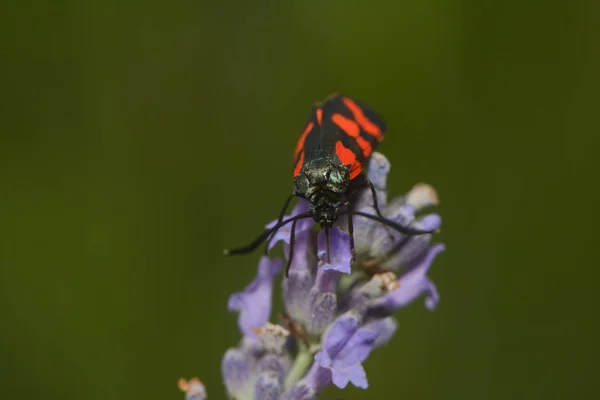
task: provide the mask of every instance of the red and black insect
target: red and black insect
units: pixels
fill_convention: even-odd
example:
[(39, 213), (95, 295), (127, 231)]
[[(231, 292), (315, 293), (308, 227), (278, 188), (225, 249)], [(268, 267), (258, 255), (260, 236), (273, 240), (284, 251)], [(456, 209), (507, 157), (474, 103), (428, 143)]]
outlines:
[[(375, 220), (406, 235), (428, 234), (433, 232), (402, 226), (383, 217), (379, 209), (376, 192), (373, 185), (366, 177), (364, 172), (374, 148), (383, 140), (386, 130), (386, 126), (383, 120), (371, 110), (357, 101), (335, 93), (322, 103), (314, 105), (294, 152), (294, 160), (293, 173), (295, 185), (292, 194), (288, 197), (280, 214), (277, 224), (264, 232), (253, 242), (247, 246), (225, 251), (227, 255), (245, 254), (253, 251), (284, 225), (292, 222), (289, 254), (286, 277), (293, 257), (295, 227), (298, 220), (311, 217), (325, 230), (328, 244), (329, 230), (341, 215), (347, 215), (352, 261), (355, 255), (352, 216), (356, 215)], [(353, 204), (361, 190), (370, 187), (377, 216), (352, 209)], [(283, 220), (286, 211), (293, 197), (299, 197), (307, 200), (312, 209), (308, 212)]]

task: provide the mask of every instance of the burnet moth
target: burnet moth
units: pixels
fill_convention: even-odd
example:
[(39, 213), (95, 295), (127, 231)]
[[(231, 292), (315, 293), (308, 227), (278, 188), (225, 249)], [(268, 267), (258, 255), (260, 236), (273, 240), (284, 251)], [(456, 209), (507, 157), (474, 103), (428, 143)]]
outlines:
[[(295, 148), (293, 169), (294, 185), (293, 191), (288, 197), (274, 226), (266, 230), (247, 246), (223, 251), (227, 255), (237, 255), (250, 253), (266, 241), (279, 229), (292, 222), (288, 262), (285, 270), (287, 276), (293, 257), (296, 221), (307, 218), (313, 218), (325, 231), (327, 239), (327, 252), (329, 256), (329, 230), (340, 216), (346, 215), (348, 220), (348, 229), (353, 262), (355, 257), (352, 216), (356, 215), (374, 220), (408, 236), (433, 233), (433, 231), (426, 231), (403, 226), (385, 218), (380, 211), (374, 185), (366, 178), (365, 169), (376, 146), (383, 140), (386, 130), (386, 124), (377, 114), (361, 103), (343, 95), (333, 94), (323, 102), (314, 105), (304, 129)], [(353, 210), (353, 204), (360, 192), (368, 187), (371, 191), (376, 215)], [(283, 220), (288, 207), (294, 196), (307, 200), (310, 205), (310, 211)]]

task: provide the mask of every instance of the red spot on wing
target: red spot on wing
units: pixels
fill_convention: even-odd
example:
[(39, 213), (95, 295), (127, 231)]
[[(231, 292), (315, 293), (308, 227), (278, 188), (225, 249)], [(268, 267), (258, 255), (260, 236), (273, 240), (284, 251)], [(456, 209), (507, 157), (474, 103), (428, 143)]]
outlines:
[(363, 151), (364, 157), (368, 157), (370, 156), (373, 149), (372, 145), (366, 140), (360, 136), (359, 135), (356, 139), (358, 144), (361, 148)]
[(353, 164), (356, 160), (356, 158), (355, 154), (351, 150), (344, 146), (344, 145), (341, 141), (337, 141), (336, 144), (336, 154), (341, 162), (341, 163), (345, 165), (349, 165)]
[(322, 123), (322, 108), (321, 110), (320, 108), (316, 110), (317, 121), (320, 126)]
[(363, 168), (361, 163), (357, 162), (353, 162), (352, 166), (349, 173), (350, 180), (352, 180), (361, 173)]
[(353, 137), (358, 137), (360, 133), (360, 129), (358, 125), (355, 121), (349, 119), (340, 114), (332, 114), (332, 121), (342, 129), (349, 135)]
[(383, 140), (383, 133), (379, 127), (374, 123), (366, 117), (361, 107), (356, 104), (355, 102), (348, 98), (343, 97), (343, 101), (344, 103), (352, 113), (354, 118), (364, 131), (370, 135), (375, 137), (379, 141)]
[(300, 137), (294, 152), (295, 159), (303, 148), (307, 136), (313, 128), (314, 124), (313, 122), (309, 122), (306, 127), (304, 131), (302, 133)]
[(336, 113), (332, 115), (332, 121), (342, 129), (350, 136), (354, 138), (359, 146), (362, 150), (365, 157), (369, 157), (373, 149), (372, 145), (366, 140), (360, 136), (360, 129), (357, 123), (354, 121), (345, 117), (345, 116)]
[(297, 177), (300, 173), (303, 165), (304, 159), (304, 152), (302, 151), (299, 158), (294, 170), (293, 175), (295, 177)]
[(350, 180), (354, 179), (357, 175), (361, 173), (362, 169), (361, 163), (356, 160), (356, 155), (351, 150), (344, 146), (344, 144), (340, 141), (336, 141), (336, 154), (342, 164), (351, 166), (350, 171)]

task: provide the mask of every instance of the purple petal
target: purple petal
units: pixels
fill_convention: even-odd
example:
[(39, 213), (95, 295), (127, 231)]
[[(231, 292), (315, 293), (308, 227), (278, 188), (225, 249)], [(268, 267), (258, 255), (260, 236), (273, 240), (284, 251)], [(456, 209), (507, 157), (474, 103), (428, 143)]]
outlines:
[[(368, 385), (365, 372), (360, 363), (365, 360), (369, 353), (379, 332), (372, 331), (362, 328), (357, 330), (352, 328), (341, 329), (342, 333), (336, 331), (334, 328), (339, 329), (341, 324), (336, 328), (335, 324), (326, 334), (325, 343), (322, 350), (315, 355), (315, 364), (309, 374), (319, 374), (323, 377), (324, 373), (324, 369), (330, 370), (332, 382), (340, 388), (344, 388), (351, 381), (356, 387), (366, 388)], [(354, 332), (350, 338), (343, 344), (341, 350), (336, 353), (332, 357), (331, 348), (327, 345), (338, 347), (340, 346), (339, 336), (343, 335), (347, 335), (347, 332)], [(350, 318), (346, 318), (341, 321), (350, 325), (354, 319)], [(318, 365), (319, 369), (315, 371), (315, 365)], [(334, 340), (333, 336), (337, 336), (337, 340)]]
[(332, 384), (332, 374), (330, 369), (321, 367), (318, 362), (314, 362), (310, 369), (302, 381), (305, 385), (313, 389), (317, 392)]
[[(310, 205), (308, 201), (302, 198), (298, 198), (297, 205), (294, 207), (289, 215), (285, 215), (283, 219), (286, 219), (310, 211)], [(267, 224), (265, 228), (269, 229), (276, 225), (278, 219), (275, 219)], [(300, 228), (299, 223), (296, 229)], [(310, 225), (312, 226), (312, 222)]]
[[(376, 152), (371, 155), (368, 167), (367, 178), (372, 182), (376, 192), (378, 201), (380, 208), (387, 204), (387, 179), (391, 166), (386, 157), (380, 153)], [(367, 187), (361, 194), (356, 204), (356, 210), (367, 206), (371, 206), (374, 204), (371, 190)]]
[(305, 324), (305, 328), (310, 335), (321, 335), (335, 318), (337, 309), (337, 296), (335, 293), (327, 292), (321, 292), (316, 288), (312, 288), (310, 295), (310, 301), (308, 311), (309, 317)]
[(231, 295), (228, 300), (228, 311), (237, 311), (241, 310), (244, 306), (244, 293), (236, 293), (232, 295)]
[(315, 282), (315, 287), (321, 292), (335, 292), (336, 290), (340, 275), (340, 272), (335, 270), (320, 268), (317, 273), (317, 276)]
[(368, 382), (366, 376), (366, 372), (361, 364), (356, 364), (344, 369), (332, 369), (332, 380), (335, 385), (341, 389), (345, 388), (350, 381), (354, 386), (364, 389), (368, 388)]
[(368, 388), (368, 383), (365, 370), (361, 364), (357, 364), (347, 369), (346, 372), (350, 379), (353, 385), (359, 388), (366, 389)]
[[(310, 229), (303, 232), (295, 232), (294, 255), (290, 268), (290, 272), (296, 270), (312, 270), (316, 269), (317, 264), (315, 244), (313, 238), (313, 233)], [(289, 259), (289, 252), (290, 246), (287, 241), (283, 246), (286, 259)]]
[(269, 319), (271, 311), (271, 304), (273, 284), (274, 277), (281, 271), (283, 264), (281, 259), (276, 259), (272, 260), (265, 256), (263, 256), (260, 261), (257, 275), (253, 282), (245, 288), (243, 292), (234, 294), (229, 298), (228, 305), (229, 311), (239, 311), (238, 324), (243, 334), (247, 336), (256, 337), (256, 335), (251, 329), (263, 326)]
[[(378, 257), (386, 255), (396, 244), (402, 241), (405, 236), (393, 229), (388, 227), (377, 221), (373, 221), (375, 224), (371, 232), (369, 239), (371, 243), (369, 255), (373, 257)], [(389, 208), (384, 211), (384, 214), (386, 218), (403, 226), (409, 226), (414, 218), (414, 210), (412, 206), (404, 204), (402, 206), (394, 208)], [(366, 219), (363, 217), (355, 216), (356, 220)], [(376, 215), (373, 209), (373, 212), (368, 212), (372, 215)]]
[(280, 384), (283, 385), (285, 376), (289, 368), (289, 359), (281, 355), (271, 354), (267, 354), (259, 360), (256, 369), (257, 373), (268, 372), (272, 374), (278, 379)]
[(334, 362), (334, 369), (343, 368), (347, 368), (352, 365), (361, 363), (365, 361), (372, 349), (375, 341), (379, 333), (365, 328), (359, 328), (348, 341), (341, 351), (336, 355)]
[[(428, 250), (432, 236), (431, 234), (424, 234), (408, 237), (402, 235), (400, 240), (404, 240), (404, 244), (399, 251), (379, 266), (383, 269), (388, 270), (397, 270), (401, 267), (410, 263), (422, 256)], [(428, 214), (417, 220), (410, 226), (424, 230), (435, 230), (440, 228), (441, 224), (441, 217), (437, 214)]]
[(281, 391), (280, 384), (277, 377), (274, 374), (267, 372), (260, 374), (256, 382), (254, 391), (253, 400), (279, 400)]
[(413, 280), (408, 284), (404, 284), (403, 286), (380, 299), (376, 300), (374, 304), (383, 304), (386, 309), (393, 310), (404, 307), (413, 302), (418, 297), (425, 292), (429, 285), (429, 278), (422, 276), (417, 279)]
[(435, 230), (440, 228), (442, 223), (441, 217), (437, 213), (428, 214), (417, 220), (416, 226), (420, 229), (425, 230)]
[(343, 310), (352, 310), (358, 314), (361, 318), (365, 316), (369, 310), (371, 298), (367, 294), (360, 292), (358, 292), (354, 294), (353, 293), (352, 297), (348, 303), (343, 303)]
[(287, 312), (292, 319), (301, 323), (304, 323), (309, 320), (308, 307), (309, 294), (314, 284), (314, 278), (312, 272), (308, 270), (291, 270), (288, 278), (283, 280), (283, 286), (285, 307)]
[(415, 218), (415, 211), (414, 207), (409, 204), (405, 203), (394, 203), (392, 206), (392, 204), (385, 210), (384, 214), (386, 218), (390, 219), (403, 226), (407, 226), (413, 222)]
[(321, 350), (316, 353), (314, 359), (316, 363), (320, 366), (324, 368), (329, 368), (331, 367), (333, 362), (326, 351)]
[(431, 265), (437, 254), (444, 250), (445, 246), (440, 243), (429, 248), (426, 254), (404, 275), (398, 280), (400, 287), (384, 296), (373, 301), (372, 306), (374, 308), (382, 307), (389, 311), (408, 305), (423, 293), (429, 293), (431, 300), (428, 301), (429, 307), (433, 307), (439, 299), (436, 288), (426, 275)]
[(373, 350), (386, 344), (387, 344), (396, 331), (398, 326), (396, 320), (392, 317), (388, 317), (381, 319), (376, 319), (363, 325), (363, 328), (377, 332), (379, 333), (373, 345)]
[(351, 272), (350, 264), (349, 262), (346, 264), (335, 264), (323, 263), (323, 265), (319, 268), (326, 270), (332, 270), (340, 272), (349, 275)]
[(341, 389), (344, 389), (350, 381), (350, 377), (348, 375), (344, 370), (333, 369), (331, 370), (332, 376), (332, 380), (334, 385)]
[(426, 308), (431, 311), (435, 310), (439, 301), (440, 297), (437, 288), (434, 283), (430, 280), (428, 291), (429, 295), (426, 297), (425, 302)]
[[(376, 221), (359, 216), (353, 216), (355, 248), (357, 254), (370, 254), (373, 241), (373, 234), (378, 226), (380, 227), (380, 223)], [(375, 209), (370, 206), (365, 207), (359, 207), (358, 210), (367, 214), (376, 215)]]
[(385, 190), (387, 186), (387, 177), (391, 168), (391, 165), (387, 158), (382, 154), (375, 151), (371, 156), (369, 163), (367, 174), (367, 178), (372, 182), (376, 189)]
[(353, 312), (349, 311), (337, 318), (331, 327), (325, 332), (323, 340), (323, 348), (328, 354), (330, 358), (334, 359), (358, 329), (359, 325), (358, 318)]
[(399, 279), (400, 287), (401, 289), (403, 282), (409, 282), (414, 279), (418, 279), (419, 276), (423, 276), (427, 275), (431, 266), (437, 255), (445, 250), (445, 245), (438, 243), (428, 248), (426, 253), (418, 260), (416, 260), (413, 264), (409, 266), (409, 270)]
[(316, 390), (312, 387), (304, 380), (302, 380), (293, 386), (282, 396), (282, 400), (314, 400), (317, 394)]
[(244, 353), (237, 349), (229, 349), (224, 355), (221, 366), (223, 379), (229, 393), (235, 397), (244, 391), (250, 380), (251, 370), (250, 360), (248, 358)]
[(343, 273), (350, 274), (351, 270), (350, 262), (352, 257), (350, 249), (350, 238), (348, 234), (336, 228), (329, 229), (330, 245), (330, 259), (327, 261), (327, 248), (325, 230), (323, 230), (319, 233), (318, 240), (318, 253), (323, 263), (320, 267), (321, 269), (338, 271)]
[[(269, 246), (269, 250), (273, 248), (279, 241), (289, 244), (292, 224), (292, 222), (290, 222), (276, 231), (271, 240)], [(284, 216), (284, 220), (297, 215), (310, 211), (310, 206), (308, 202), (302, 198), (298, 198), (298, 202), (296, 206), (289, 215)], [(296, 225), (295, 234), (297, 235), (310, 229), (315, 222), (312, 218), (299, 219)], [(269, 229), (275, 226), (278, 220), (276, 219), (267, 224), (265, 228)]]

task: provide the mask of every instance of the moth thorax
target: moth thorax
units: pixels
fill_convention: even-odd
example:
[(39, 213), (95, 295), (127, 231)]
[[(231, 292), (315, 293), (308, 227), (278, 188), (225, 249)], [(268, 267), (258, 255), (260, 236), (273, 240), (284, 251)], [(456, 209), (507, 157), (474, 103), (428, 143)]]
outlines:
[(310, 197), (317, 196), (328, 196), (338, 197), (344, 194), (347, 190), (349, 182), (348, 168), (332, 159), (328, 157), (324, 156), (322, 157), (317, 157), (307, 161), (300, 174), (296, 179), (296, 183), (299, 190), (302, 193), (312, 202)]
[(308, 182), (312, 185), (321, 186), (338, 185), (347, 183), (348, 179), (348, 172), (346, 167), (332, 160), (328, 157), (321, 157), (307, 162), (305, 172)]
[(320, 224), (321, 228), (332, 227), (338, 218), (338, 214), (339, 206), (330, 206), (328, 207), (323, 207), (317, 208), (313, 210), (314, 214), (314, 220)]

